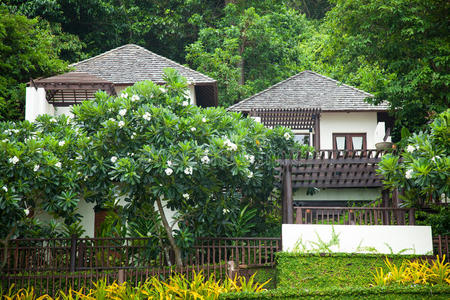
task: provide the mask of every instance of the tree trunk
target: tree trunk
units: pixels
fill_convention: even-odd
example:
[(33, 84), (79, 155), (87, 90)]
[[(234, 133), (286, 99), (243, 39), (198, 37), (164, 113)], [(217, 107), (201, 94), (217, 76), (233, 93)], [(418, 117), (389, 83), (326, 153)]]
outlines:
[(156, 200), (162, 223), (164, 228), (165, 228), (169, 241), (170, 244), (174, 252), (176, 265), (179, 267), (183, 266), (183, 264), (181, 256), (181, 251), (179, 247), (177, 246), (175, 241), (173, 237), (171, 228), (169, 225), (165, 215), (161, 200), (158, 196)]
[(239, 85), (244, 85), (245, 83), (244, 65), (244, 59), (242, 57), (242, 53), (241, 55), (241, 59), (238, 64), (238, 68), (240, 69), (240, 74)]

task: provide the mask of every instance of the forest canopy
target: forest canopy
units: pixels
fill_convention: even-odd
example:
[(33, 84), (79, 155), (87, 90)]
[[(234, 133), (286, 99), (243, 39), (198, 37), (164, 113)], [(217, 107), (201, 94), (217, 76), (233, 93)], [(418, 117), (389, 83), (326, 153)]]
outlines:
[[(413, 132), (419, 130), (435, 115), (448, 108), (449, 57), (450, 47), (448, 29), (449, 2), (440, 0), (421, 1), (417, 0), (312, 0), (298, 1), (190, 0), (128, 1), (96, 0), (6, 0), (1, 4), (0, 29), (0, 54), (2, 58), (0, 84), (0, 120), (23, 120), (24, 86), (30, 77), (47, 76), (63, 72), (66, 65), (101, 53), (127, 43), (138, 44), (154, 52), (185, 64), (216, 79), (219, 86), (219, 105), (226, 107), (262, 90), (296, 73), (309, 69), (370, 92), (376, 96), (372, 102), (387, 101), (396, 120), (396, 133), (404, 126)], [(12, 26), (21, 30), (11, 30)]]

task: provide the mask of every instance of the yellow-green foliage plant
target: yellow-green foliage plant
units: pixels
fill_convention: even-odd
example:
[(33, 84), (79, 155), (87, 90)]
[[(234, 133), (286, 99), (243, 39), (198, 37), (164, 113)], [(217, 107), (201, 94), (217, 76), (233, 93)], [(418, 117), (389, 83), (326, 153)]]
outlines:
[(391, 284), (398, 284), (405, 285), (414, 284), (427, 285), (446, 284), (450, 284), (450, 263), (445, 263), (445, 255), (440, 259), (438, 255), (431, 263), (427, 260), (420, 259), (422, 260), (403, 261), (399, 268), (394, 263), (391, 263), (386, 257), (385, 262), (388, 272), (385, 273), (382, 268), (378, 268), (375, 273), (373, 286), (383, 286)]
[[(214, 276), (210, 276), (207, 280), (202, 272), (196, 273), (194, 272), (191, 280), (184, 275), (178, 274), (169, 277), (167, 281), (163, 281), (153, 277), (135, 287), (130, 285), (126, 282), (122, 284), (113, 283), (108, 285), (105, 280), (101, 280), (94, 284), (94, 288), (85, 292), (81, 289), (77, 291), (70, 289), (67, 294), (60, 290), (55, 300), (82, 300), (109, 299), (113, 300), (164, 299), (176, 299), (209, 300), (218, 299), (220, 294), (230, 292), (259, 292), (265, 290), (264, 287), (270, 280), (263, 283), (255, 282), (254, 278), (255, 274), (247, 280), (245, 277), (237, 276), (233, 279), (225, 279), (224, 281), (216, 280)], [(22, 289), (13, 294), (13, 287), (11, 287), (6, 295), (3, 295), (0, 300), (35, 300), (54, 299), (47, 295), (37, 297), (34, 292), (33, 288), (29, 289)]]

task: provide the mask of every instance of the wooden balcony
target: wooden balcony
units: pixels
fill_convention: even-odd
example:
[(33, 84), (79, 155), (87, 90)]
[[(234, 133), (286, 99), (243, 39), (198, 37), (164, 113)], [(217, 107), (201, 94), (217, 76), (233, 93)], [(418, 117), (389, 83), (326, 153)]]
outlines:
[(295, 224), (322, 224), (345, 225), (415, 225), (415, 210), (412, 208), (395, 208), (373, 207), (295, 207), (296, 214), (295, 219)]

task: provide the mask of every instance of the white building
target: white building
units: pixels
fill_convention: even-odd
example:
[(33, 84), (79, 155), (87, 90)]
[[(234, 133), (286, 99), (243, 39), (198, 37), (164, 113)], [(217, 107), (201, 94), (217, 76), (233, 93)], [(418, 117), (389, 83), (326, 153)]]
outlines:
[(70, 107), (87, 99), (93, 99), (96, 91), (103, 90), (113, 95), (117, 94), (125, 88), (139, 81), (150, 80), (158, 84), (164, 84), (163, 73), (165, 68), (173, 68), (188, 80), (189, 87), (192, 103), (204, 107), (217, 106), (217, 81), (196, 71), (181, 65), (169, 59), (156, 54), (138, 45), (129, 44), (111, 50), (91, 58), (72, 64), (73, 71), (64, 74), (41, 79), (32, 80), (27, 88), (26, 95), (25, 120), (34, 121), (38, 115), (44, 114), (55, 115), (65, 114), (70, 116)]
[[(388, 106), (384, 103), (377, 106), (368, 103), (364, 100), (373, 97), (373, 95), (314, 72), (307, 70), (293, 76), (228, 108), (231, 111), (237, 111), (256, 118), (269, 127), (280, 125), (291, 128), (295, 135), (295, 139), (303, 143), (313, 146), (318, 150), (335, 150), (327, 153), (336, 155), (339, 151), (352, 151), (374, 149), (376, 144), (384, 140), (390, 141), (389, 133), (394, 121), (387, 115)], [(307, 188), (300, 188), (294, 191), (293, 201), (298, 205), (313, 206), (327, 206), (346, 205), (348, 202), (374, 200), (380, 196), (380, 187), (356, 188), (342, 188), (336, 187), (323, 189), (313, 195), (307, 195)]]
[[(91, 58), (72, 64), (73, 71), (63, 74), (46, 78), (32, 80), (26, 90), (25, 120), (34, 121), (37, 116), (44, 114), (55, 116), (63, 114), (71, 116), (71, 107), (76, 104), (94, 98), (94, 94), (100, 89), (114, 96), (125, 88), (139, 81), (150, 80), (158, 84), (164, 84), (163, 74), (165, 68), (171, 68), (176, 70), (187, 79), (192, 104), (204, 107), (217, 106), (217, 83), (214, 79), (136, 45), (129, 44), (111, 50)], [(88, 236), (94, 236), (95, 230), (101, 223), (105, 216), (105, 211), (98, 210), (94, 213), (95, 204), (82, 201), (78, 206), (78, 212), (82, 217), (82, 225)], [(167, 210), (166, 214), (169, 219), (173, 216), (173, 212)]]

